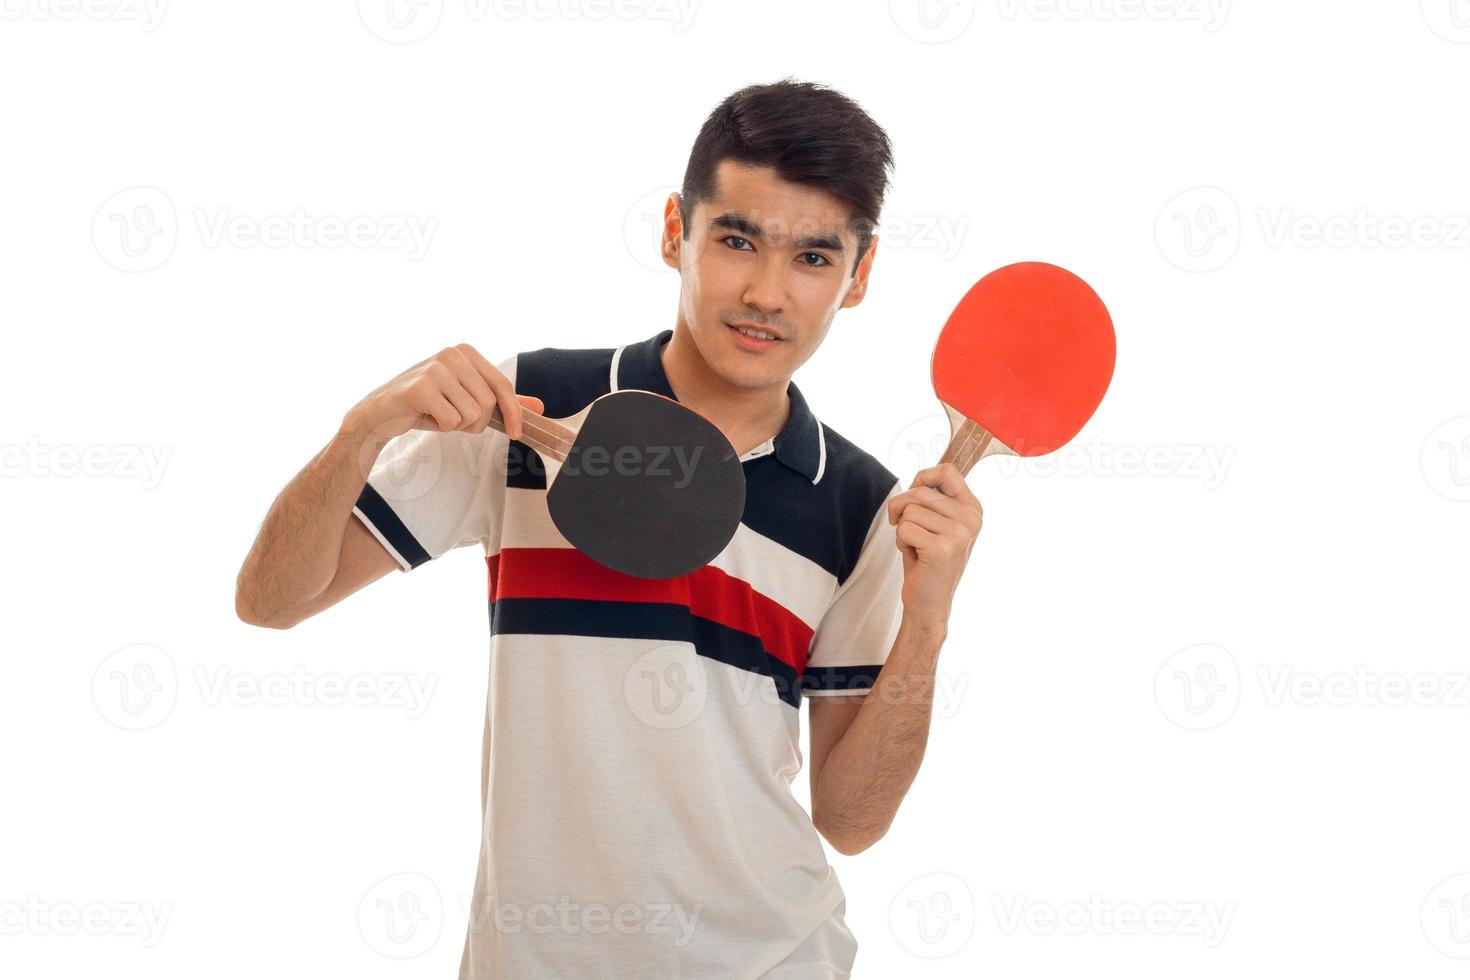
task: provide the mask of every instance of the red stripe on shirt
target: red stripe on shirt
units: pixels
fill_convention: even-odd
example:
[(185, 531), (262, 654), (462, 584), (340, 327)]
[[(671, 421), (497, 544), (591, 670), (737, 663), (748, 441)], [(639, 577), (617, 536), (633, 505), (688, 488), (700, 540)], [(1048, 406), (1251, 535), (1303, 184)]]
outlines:
[(684, 576), (667, 579), (644, 579), (612, 571), (573, 548), (504, 548), (498, 555), (486, 556), (490, 602), (503, 598), (550, 598), (649, 603), (667, 603), (686, 606), (692, 614), (759, 638), (766, 651), (801, 672), (804, 666), (814, 631), (784, 606), (717, 567), (706, 566)]

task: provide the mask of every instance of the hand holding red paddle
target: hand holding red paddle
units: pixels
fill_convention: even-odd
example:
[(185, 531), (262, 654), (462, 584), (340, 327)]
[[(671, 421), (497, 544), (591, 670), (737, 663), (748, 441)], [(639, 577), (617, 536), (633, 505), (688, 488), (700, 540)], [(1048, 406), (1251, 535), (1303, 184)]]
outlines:
[(1092, 416), (1111, 380), (1115, 359), (1115, 337), (1110, 316), (1097, 294), (1081, 279), (1059, 266), (1027, 261), (998, 269), (976, 282), (951, 314), (936, 344), (931, 364), (931, 380), (951, 422), (952, 437), (939, 465), (919, 472), (908, 490), (889, 501), (889, 522), (897, 525), (897, 546), (904, 552), (905, 578), (902, 598), (906, 613), (940, 629), (947, 622), (951, 600), (982, 522), (981, 506), (963, 479), (977, 460), (1000, 451), (1027, 457), (1053, 452), (1072, 438)]

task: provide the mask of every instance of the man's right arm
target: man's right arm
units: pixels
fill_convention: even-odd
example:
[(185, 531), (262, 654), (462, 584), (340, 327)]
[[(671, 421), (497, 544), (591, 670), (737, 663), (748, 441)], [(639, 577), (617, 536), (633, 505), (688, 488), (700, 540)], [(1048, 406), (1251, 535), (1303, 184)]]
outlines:
[(244, 623), (285, 630), (329, 607), (400, 566), (397, 560), (353, 513), (374, 464), (386, 444), (411, 429), (481, 433), (498, 403), (511, 438), (519, 438), (522, 406), (541, 411), (539, 399), (517, 397), (511, 380), (466, 343), (423, 360), (364, 398), (345, 417), (336, 434), (275, 499), (236, 578), (236, 614)]
[(398, 567), (397, 561), (351, 512), (365, 483), (365, 473), (385, 443), (376, 443), (368, 434), (350, 429), (345, 423), (324, 449), (290, 482), (273, 503), (237, 578), (236, 613), (244, 623), (283, 630), (307, 619)]

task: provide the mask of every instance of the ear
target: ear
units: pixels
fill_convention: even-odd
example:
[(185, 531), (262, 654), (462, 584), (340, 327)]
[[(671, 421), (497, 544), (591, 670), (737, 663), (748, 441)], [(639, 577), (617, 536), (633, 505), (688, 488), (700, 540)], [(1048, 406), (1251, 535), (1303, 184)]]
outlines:
[(868, 249), (858, 265), (851, 284), (840, 308), (847, 308), (855, 306), (861, 302), (865, 295), (867, 289), (869, 276), (878, 244), (878, 237), (875, 233), (871, 239)]
[(683, 226), (680, 206), (681, 202), (679, 192), (671, 192), (664, 208), (661, 244), (661, 255), (665, 264), (676, 270), (680, 269), (680, 257), (683, 240)]

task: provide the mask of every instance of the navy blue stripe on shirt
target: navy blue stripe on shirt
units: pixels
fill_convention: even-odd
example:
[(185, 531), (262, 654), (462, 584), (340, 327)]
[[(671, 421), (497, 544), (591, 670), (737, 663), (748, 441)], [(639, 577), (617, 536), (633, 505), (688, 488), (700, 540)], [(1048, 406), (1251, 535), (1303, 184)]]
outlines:
[(865, 665), (822, 667), (813, 667), (809, 664), (801, 680), (802, 690), (839, 690), (846, 691), (871, 689), (875, 683), (883, 665)]
[(369, 484), (365, 484), (356, 504), (372, 525), (385, 537), (396, 552), (414, 569), (430, 560), (430, 556), (377, 491)]
[(686, 606), (662, 603), (558, 599), (501, 598), (490, 604), (491, 631), (496, 634), (553, 634), (691, 642), (698, 655), (773, 679), (778, 698), (789, 705), (800, 706), (801, 690), (794, 668), (767, 652), (755, 636), (692, 614)]

